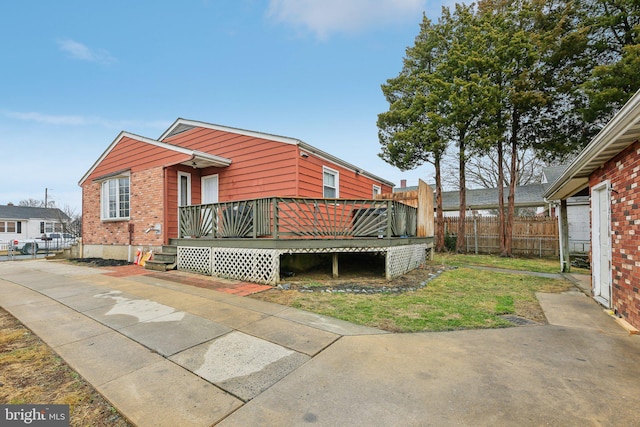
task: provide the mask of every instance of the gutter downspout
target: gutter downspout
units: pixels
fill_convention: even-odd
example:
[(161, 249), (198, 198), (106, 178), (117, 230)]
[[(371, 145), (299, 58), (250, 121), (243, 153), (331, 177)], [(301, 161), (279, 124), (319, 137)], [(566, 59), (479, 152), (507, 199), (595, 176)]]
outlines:
[[(558, 229), (559, 258), (559, 262), (560, 272), (563, 272), (564, 263), (562, 239), (562, 227), (561, 222), (558, 214), (557, 219), (559, 228)], [(549, 205), (549, 213), (551, 216), (554, 207), (558, 207), (556, 202), (547, 200), (546, 198), (543, 198), (543, 201)]]
[(559, 228), (558, 230), (559, 232), (559, 240), (560, 266), (560, 272), (565, 272), (564, 248), (563, 241), (563, 223), (560, 218), (562, 213), (562, 207), (557, 205), (558, 213), (557, 219)]
[(128, 225), (129, 240), (128, 243), (128, 256), (127, 260), (128, 262), (132, 262), (133, 261), (132, 256), (132, 242), (134, 230), (134, 223), (129, 222)]

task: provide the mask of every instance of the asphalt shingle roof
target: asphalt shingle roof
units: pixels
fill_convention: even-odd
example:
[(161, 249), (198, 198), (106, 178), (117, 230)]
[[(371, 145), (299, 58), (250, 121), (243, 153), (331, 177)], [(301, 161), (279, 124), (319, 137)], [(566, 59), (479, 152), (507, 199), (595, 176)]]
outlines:
[[(530, 184), (528, 185), (519, 186), (516, 188), (515, 207), (538, 207), (546, 205), (543, 195), (549, 184)], [(486, 189), (467, 189), (466, 196), (466, 200), (467, 208), (476, 210), (489, 209), (494, 209), (498, 207), (498, 188)], [(445, 191), (442, 196), (443, 198), (443, 211), (455, 211), (459, 210), (459, 191)], [(398, 192), (411, 191), (416, 191), (419, 187), (407, 187), (395, 190)], [(507, 186), (504, 190), (504, 201), (506, 206), (508, 199), (509, 190)], [(431, 186), (434, 190), (436, 186)]]
[(26, 220), (35, 218), (42, 219), (56, 219), (69, 220), (68, 216), (58, 208), (50, 208), (30, 207), (22, 206), (0, 205), (0, 219), (5, 219)]
[(568, 165), (561, 165), (559, 166), (546, 167), (542, 169), (543, 174), (546, 180), (546, 183), (551, 184), (557, 180), (562, 174), (566, 169)]

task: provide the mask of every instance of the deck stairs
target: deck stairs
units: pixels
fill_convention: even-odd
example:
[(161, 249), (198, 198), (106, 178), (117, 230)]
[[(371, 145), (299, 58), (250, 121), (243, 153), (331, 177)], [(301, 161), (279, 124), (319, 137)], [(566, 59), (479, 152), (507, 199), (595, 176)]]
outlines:
[(167, 245), (163, 245), (161, 252), (155, 253), (153, 254), (153, 258), (145, 263), (145, 269), (159, 271), (165, 271), (172, 270), (176, 269), (177, 263), (177, 246)]

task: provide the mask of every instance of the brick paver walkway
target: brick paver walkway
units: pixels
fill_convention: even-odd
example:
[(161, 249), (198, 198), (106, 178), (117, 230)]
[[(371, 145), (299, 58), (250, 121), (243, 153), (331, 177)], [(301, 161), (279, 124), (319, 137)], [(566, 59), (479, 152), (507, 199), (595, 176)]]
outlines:
[(136, 265), (125, 265), (127, 266), (107, 267), (111, 272), (104, 274), (114, 277), (123, 277), (141, 275), (145, 275), (159, 279), (171, 281), (187, 285), (210, 289), (240, 296), (246, 296), (273, 288), (271, 286), (233, 280), (224, 279), (210, 276), (206, 276), (182, 271), (173, 270), (165, 272), (160, 272), (151, 270), (147, 270), (143, 267)]

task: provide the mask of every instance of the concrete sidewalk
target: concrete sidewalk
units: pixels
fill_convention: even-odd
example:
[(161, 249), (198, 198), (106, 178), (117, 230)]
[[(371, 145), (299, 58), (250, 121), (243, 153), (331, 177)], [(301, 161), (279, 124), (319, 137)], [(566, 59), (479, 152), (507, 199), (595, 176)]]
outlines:
[(222, 425), (448, 425), (638, 425), (637, 407), (640, 403), (640, 337), (630, 336), (592, 300), (580, 292), (538, 295), (550, 325), (447, 333), (391, 334), (286, 307), (146, 276), (113, 277), (102, 274), (105, 270), (45, 261), (0, 263), (0, 305), (37, 334), (107, 398), (126, 417), (139, 426), (208, 426), (222, 421)]

